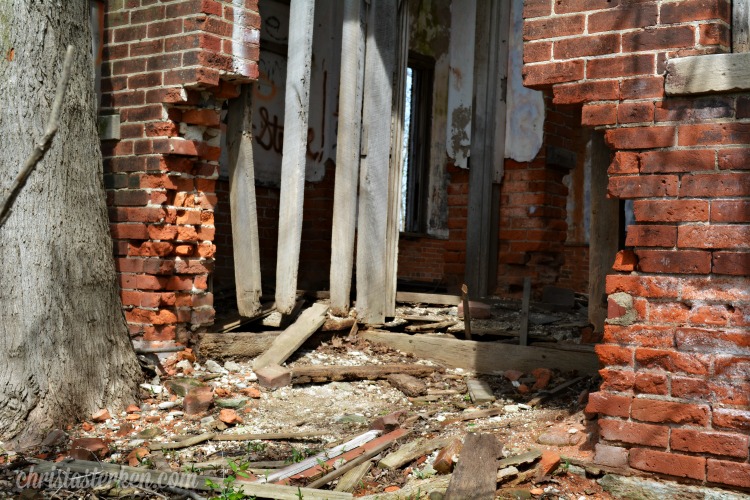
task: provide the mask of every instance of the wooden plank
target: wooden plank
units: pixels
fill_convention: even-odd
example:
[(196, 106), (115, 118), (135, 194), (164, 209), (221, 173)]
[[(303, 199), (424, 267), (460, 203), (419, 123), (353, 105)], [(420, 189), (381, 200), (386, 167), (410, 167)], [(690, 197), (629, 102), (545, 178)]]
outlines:
[(732, 52), (736, 53), (745, 52), (750, 52), (750, 0), (732, 0), (733, 9), (732, 16)]
[(392, 470), (397, 469), (406, 464), (418, 458), (423, 455), (430, 453), (436, 449), (446, 446), (450, 441), (451, 437), (439, 437), (431, 439), (419, 439), (412, 441), (401, 447), (396, 451), (388, 455), (378, 462), (378, 467), (383, 469)]
[(472, 110), (474, 67), (474, 51), (475, 47), (473, 34), (476, 29), (476, 16), (477, 4), (476, 0), (463, 1), (460, 8), (452, 12), (451, 27), (454, 33), (463, 33), (463, 36), (450, 37), (449, 48), (450, 65), (448, 95), (448, 122), (446, 142), (446, 151), (448, 156), (454, 159), (455, 165), (461, 168), (468, 168), (468, 160), (471, 150), (472, 128)]
[(273, 342), (282, 332), (242, 333), (228, 333), (198, 333), (197, 350), (201, 357), (211, 359), (236, 358), (254, 358), (269, 349)]
[(620, 223), (620, 200), (608, 198), (608, 177), (607, 170), (610, 163), (610, 151), (604, 141), (603, 132), (593, 131), (587, 145), (586, 165), (591, 171), (590, 208), (589, 285), (588, 319), (594, 327), (595, 332), (603, 332), (608, 310), (606, 295), (606, 277), (611, 271), (619, 247)]
[(398, 254), (398, 247), (400, 232), (403, 162), (402, 154), (403, 150), (402, 142), (405, 117), (405, 99), (406, 79), (409, 45), (409, 13), (408, 2), (398, 1), (398, 24), (394, 42), (395, 52), (395, 82), (392, 100), (393, 106), (391, 113), (391, 136), (390, 167), (388, 177), (388, 196), (386, 230), (385, 306), (385, 316), (391, 317), (395, 315), (396, 305)]
[(523, 290), (522, 307), (520, 321), (520, 326), (519, 345), (524, 346), (528, 346), (528, 335), (529, 313), (531, 289), (531, 281), (529, 277), (524, 277)]
[(493, 183), (495, 176), (495, 147), (504, 150), (504, 144), (495, 144), (496, 139), (505, 138), (495, 135), (497, 106), (500, 101), (497, 95), (497, 80), (507, 75), (508, 51), (498, 51), (501, 25), (510, 23), (510, 2), (478, 2), (476, 8), (474, 79), (474, 98), (476, 104), (473, 111), (471, 139), (472, 145), (469, 179), (469, 194), (466, 233), (466, 257), (465, 280), (472, 298), (487, 296), (489, 291), (492, 237), (491, 225), (495, 208), (492, 203)]
[(390, 374), (400, 373), (420, 377), (428, 376), (435, 372), (443, 371), (442, 367), (435, 367), (419, 364), (392, 363), (392, 364), (353, 366), (327, 366), (313, 365), (292, 368), (292, 384), (315, 383), (321, 383), (334, 381), (355, 380), (374, 380), (387, 378)]
[(445, 500), (462, 500), (468, 498), (476, 500), (491, 500), (495, 499), (495, 493), (497, 480), (498, 460), (503, 448), (494, 435), (470, 433), (465, 437), (460, 458), (456, 466), (445, 496)]
[(358, 488), (362, 480), (372, 467), (372, 460), (366, 460), (366, 461), (358, 465), (352, 467), (342, 476), (334, 490), (334, 491), (351, 492)]
[(495, 396), (489, 384), (485, 380), (469, 379), (466, 382), (468, 391), (472, 402), (476, 404), (480, 404), (495, 401)]
[(260, 298), (262, 294), (260, 262), (260, 252), (256, 206), (252, 137), (251, 103), (252, 86), (243, 84), (240, 96), (229, 107), (227, 121), (227, 142), (229, 169), (230, 203), (237, 304), (239, 312), (242, 316), (253, 317), (261, 310)]
[(409, 374), (403, 373), (396, 373), (388, 375), (387, 379), (390, 385), (397, 389), (407, 396), (412, 397), (417, 397), (426, 393), (427, 387), (425, 383), (419, 379)]
[(420, 293), (399, 291), (396, 295), (396, 301), (402, 303), (418, 303), (434, 305), (444, 305), (455, 306), (461, 301), (461, 296), (442, 294)]
[(284, 135), (281, 174), (278, 243), (276, 275), (276, 305), (278, 310), (284, 314), (290, 313), (295, 305), (302, 225), (308, 127), (310, 81), (314, 4), (314, 0), (291, 0), (290, 11), (284, 123)]
[(677, 95), (750, 90), (750, 51), (740, 53), (701, 55), (672, 59), (667, 63), (665, 89), (667, 95)]
[(344, 4), (344, 19), (342, 36), (341, 72), (339, 92), (339, 107), (332, 236), (332, 247), (330, 277), (331, 311), (337, 315), (345, 315), (349, 309), (354, 256), (361, 139), (365, 46), (364, 7), (361, 0), (347, 0)]
[[(206, 479), (218, 484), (222, 484), (223, 478), (181, 473), (150, 470), (138, 467), (131, 467), (108, 463), (77, 460), (66, 460), (58, 463), (54, 463), (41, 461), (33, 466), (33, 471), (40, 473), (60, 472), (110, 476), (114, 479), (126, 477), (140, 478), (139, 482), (143, 484), (151, 484), (157, 486), (176, 486), (186, 490), (207, 491), (213, 491), (206, 483)], [(237, 482), (234, 487), (248, 495), (264, 498), (283, 500), (297, 500), (301, 496), (306, 499), (315, 500), (330, 499), (328, 500), (348, 499), (353, 498), (351, 494), (343, 492), (324, 491), (303, 487), (268, 484)]]
[(431, 323), (416, 325), (407, 326), (405, 331), (413, 333), (436, 330), (447, 328), (457, 324), (458, 322), (454, 320), (448, 320), (446, 321), (442, 321), (435, 323)]
[(467, 285), (463, 284), (461, 289), (462, 291), (463, 315), (464, 315), (464, 328), (465, 338), (468, 340), (472, 340), (471, 329), (471, 311)]
[(360, 333), (363, 339), (383, 345), (426, 359), (430, 359), (449, 367), (468, 369), (485, 374), (502, 374), (505, 370), (514, 369), (527, 372), (540, 367), (564, 370), (576, 370), (583, 374), (596, 374), (600, 366), (596, 354), (562, 351), (540, 347), (531, 347), (491, 342), (481, 342), (461, 340), (434, 335), (409, 335), (373, 330)]
[(253, 366), (254, 370), (273, 364), (281, 364), (287, 359), (314, 333), (322, 326), (325, 321), (328, 308), (326, 304), (315, 303), (309, 308), (302, 312), (296, 322), (289, 327), (280, 335), (275, 339), (269, 349), (255, 359)]
[(345, 464), (309, 484), (308, 487), (313, 488), (320, 488), (331, 481), (350, 468), (369, 460), (379, 454), (384, 450), (391, 446), (394, 442), (410, 433), (407, 429), (398, 428), (388, 433), (365, 444), (361, 447), (345, 453), (337, 459), (329, 460), (326, 464), (332, 466), (342, 461), (340, 460), (346, 460)]
[(391, 119), (393, 80), (394, 73), (397, 0), (371, 0), (368, 14), (363, 109), (365, 133), (363, 140), (364, 149), (360, 167), (356, 273), (357, 287), (357, 308), (360, 321), (370, 324), (379, 324), (385, 321), (386, 273), (387, 269), (386, 250), (388, 189), (391, 143)]

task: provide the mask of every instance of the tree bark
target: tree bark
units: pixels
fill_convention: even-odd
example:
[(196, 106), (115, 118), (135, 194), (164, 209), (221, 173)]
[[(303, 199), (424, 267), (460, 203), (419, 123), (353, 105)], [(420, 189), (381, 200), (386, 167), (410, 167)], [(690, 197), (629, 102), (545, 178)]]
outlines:
[(99, 408), (116, 409), (134, 400), (140, 370), (130, 343), (117, 289), (108, 225), (96, 118), (88, 2), (84, 0), (0, 0), (0, 133), (4, 153), (0, 157), (0, 189), (7, 190), (35, 144), (43, 136), (68, 43), (74, 45), (76, 56), (71, 79), (61, 116), (60, 127), (49, 151), (21, 192), (0, 231), (0, 440), (18, 450), (34, 445), (51, 429), (86, 417)]

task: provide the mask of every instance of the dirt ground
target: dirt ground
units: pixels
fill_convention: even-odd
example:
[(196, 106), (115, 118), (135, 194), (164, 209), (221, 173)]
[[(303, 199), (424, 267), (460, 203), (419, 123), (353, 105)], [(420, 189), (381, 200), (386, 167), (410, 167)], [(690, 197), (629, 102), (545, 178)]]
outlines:
[[(85, 423), (52, 432), (45, 446), (32, 456), (0, 451), (0, 489), (6, 497), (43, 498), (227, 498), (235, 491), (233, 478), (261, 480), (284, 467), (330, 449), (368, 431), (375, 419), (400, 411), (400, 425), (412, 432), (375, 457), (373, 463), (417, 438), (452, 437), (462, 442), (467, 433), (493, 434), (503, 446), (501, 458), (514, 457), (535, 449), (545, 453), (543, 458), (516, 465), (516, 470), (497, 482), (497, 498), (598, 499), (612, 498), (596, 483), (596, 471), (576, 465), (590, 461), (593, 455), (593, 424), (582, 414), (589, 390), (595, 390), (598, 381), (583, 377), (565, 390), (534, 406), (528, 405), (542, 392), (577, 378), (579, 374), (554, 372), (538, 389), (532, 390), (540, 374), (508, 372), (506, 376), (481, 376), (459, 369), (449, 369), (363, 340), (344, 331), (312, 349), (298, 351), (286, 364), (291, 368), (309, 365), (380, 365), (386, 363), (414, 363), (435, 367), (434, 373), (422, 379), (426, 387), (424, 394), (410, 398), (385, 380), (362, 380), (286, 386), (274, 391), (261, 387), (251, 368), (252, 360), (197, 360), (190, 350), (160, 357), (167, 374), (153, 375), (141, 388), (141, 402), (122, 413), (99, 412)], [(138, 488), (112, 482), (88, 489), (50, 488), (48, 484), (18, 480), (36, 459), (60, 463), (68, 456), (153, 470), (203, 474), (231, 480), (217, 483), (214, 491), (191, 492), (150, 487)], [(377, 494), (379, 498), (442, 498), (438, 492), (430, 493), (430, 484), (439, 477), (433, 466), (439, 448), (390, 471), (373, 465), (352, 491), (355, 497)], [(556, 331), (546, 313), (547, 325), (532, 325), (532, 334), (550, 333), (562, 341), (574, 341), (578, 319), (561, 314), (553, 323), (569, 325)], [(210, 432), (221, 436), (236, 435), (242, 440), (208, 440), (183, 448), (157, 451), (158, 443), (171, 443)], [(474, 378), (488, 382), (496, 399), (482, 404), (472, 403), (466, 381)], [(455, 308), (417, 308), (409, 306), (399, 309), (399, 316), (455, 314)], [(180, 389), (207, 386), (207, 410), (193, 405)], [(294, 439), (246, 439), (246, 434), (295, 433)], [(509, 308), (493, 320), (512, 328), (518, 313)], [(473, 411), (495, 409), (496, 416), (462, 420)], [(550, 470), (539, 469), (548, 458), (560, 457)], [(245, 473), (239, 474), (225, 463), (228, 457)], [(290, 484), (304, 487), (311, 480), (297, 479)], [(415, 494), (411, 486), (417, 483), (426, 485)], [(322, 488), (334, 489), (338, 479)]]

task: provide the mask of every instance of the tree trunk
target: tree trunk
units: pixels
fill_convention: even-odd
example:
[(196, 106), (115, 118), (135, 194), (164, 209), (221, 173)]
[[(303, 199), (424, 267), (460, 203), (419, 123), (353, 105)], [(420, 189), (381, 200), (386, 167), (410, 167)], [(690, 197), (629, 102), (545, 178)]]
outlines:
[(47, 154), (29, 180), (0, 229), (0, 440), (19, 450), (33, 445), (51, 429), (84, 418), (99, 408), (116, 409), (134, 400), (140, 370), (129, 338), (117, 290), (102, 175), (102, 162), (96, 126), (88, 1), (84, 0), (0, 0), (0, 130), (3, 151), (0, 157), (0, 189), (6, 190), (45, 129), (67, 45), (74, 45), (76, 54), (71, 80), (61, 114), (60, 127)]

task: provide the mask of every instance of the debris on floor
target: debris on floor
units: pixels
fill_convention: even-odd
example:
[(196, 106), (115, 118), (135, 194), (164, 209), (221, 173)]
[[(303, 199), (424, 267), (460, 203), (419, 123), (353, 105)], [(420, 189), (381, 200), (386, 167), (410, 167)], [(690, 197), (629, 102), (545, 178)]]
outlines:
[[(507, 369), (499, 358), (491, 375), (445, 365), (365, 340), (366, 329), (348, 318), (333, 318), (322, 303), (301, 310), (298, 318), (276, 318), (287, 328), (279, 333), (227, 333), (235, 340), (265, 335), (254, 357), (240, 357), (230, 348), (223, 357), (221, 343), (212, 343), (207, 358), (201, 348), (157, 349), (157, 365), (141, 388), (140, 402), (121, 412), (99, 409), (85, 423), (51, 431), (42, 448), (32, 456), (0, 451), (0, 489), (11, 495), (43, 492), (59, 498), (323, 498), (546, 498), (550, 499), (611, 498), (595, 480), (603, 471), (583, 467), (593, 456), (592, 426), (583, 413), (588, 392), (597, 382), (586, 373), (538, 366), (528, 369)], [(421, 307), (401, 306), (396, 314), (401, 326), (378, 325), (392, 331), (444, 331), (434, 335), (463, 337), (456, 307)], [(573, 310), (565, 313), (533, 311), (529, 319), (531, 338), (544, 338), (546, 343), (576, 343), (583, 321)], [(474, 335), (514, 339), (519, 312), (510, 305), (496, 302), (489, 307), (469, 305), (473, 318), (471, 326)]]

